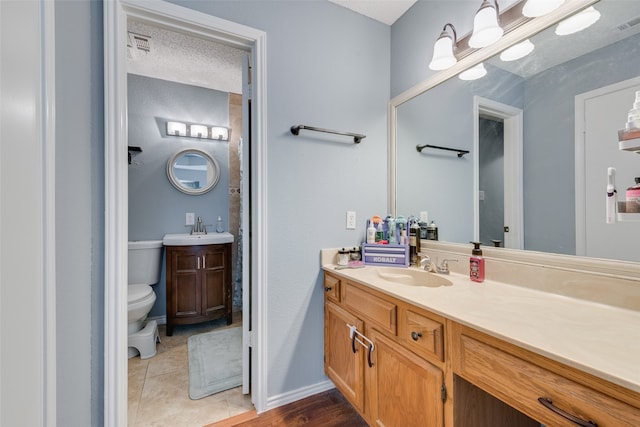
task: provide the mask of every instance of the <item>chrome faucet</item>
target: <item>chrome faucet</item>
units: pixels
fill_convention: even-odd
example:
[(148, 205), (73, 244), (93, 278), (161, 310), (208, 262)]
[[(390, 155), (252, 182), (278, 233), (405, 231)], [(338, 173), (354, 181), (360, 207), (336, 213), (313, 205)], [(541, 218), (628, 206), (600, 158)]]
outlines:
[(425, 271), (430, 272), (432, 271), (433, 267), (433, 265), (429, 256), (424, 254), (419, 254), (417, 255), (421, 258), (420, 261), (420, 267), (424, 269)]
[(436, 272), (440, 274), (449, 274), (450, 272), (448, 264), (450, 262), (458, 262), (458, 260), (456, 259), (443, 259), (440, 265), (441, 266), (436, 266)]
[(189, 226), (191, 227), (190, 232), (189, 234), (193, 235), (194, 234), (208, 234), (206, 228), (207, 224), (203, 224), (200, 216), (198, 216), (197, 219), (196, 224)]

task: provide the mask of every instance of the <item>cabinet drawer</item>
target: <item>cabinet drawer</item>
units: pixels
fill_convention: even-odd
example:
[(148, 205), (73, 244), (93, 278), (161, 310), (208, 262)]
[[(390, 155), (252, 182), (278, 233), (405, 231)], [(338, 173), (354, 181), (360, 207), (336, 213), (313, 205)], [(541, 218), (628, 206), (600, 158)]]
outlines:
[(544, 406), (538, 399), (549, 399), (555, 407), (586, 422), (593, 421), (599, 427), (631, 427), (640, 425), (640, 409), (627, 404), (591, 388), (528, 361), (527, 354), (523, 351), (516, 352), (519, 356), (512, 354), (479, 339), (473, 334), (460, 333), (453, 351), (457, 353), (454, 364), (454, 372), (458, 374), (517, 409), (546, 425), (553, 426), (575, 426), (575, 423)]
[(381, 329), (396, 335), (397, 331), (397, 306), (393, 303), (372, 294), (371, 291), (366, 291), (359, 288), (350, 283), (346, 282), (344, 284), (343, 302), (346, 307), (356, 311), (361, 314)]
[(427, 356), (432, 355), (437, 357), (439, 361), (444, 361), (444, 351), (443, 324), (437, 321), (409, 309), (405, 309), (400, 330), (402, 335), (401, 337), (405, 342), (408, 348), (420, 355)]
[(329, 274), (325, 273), (324, 278), (324, 287), (325, 297), (330, 300), (332, 300), (336, 302), (340, 302), (340, 280), (336, 277)]

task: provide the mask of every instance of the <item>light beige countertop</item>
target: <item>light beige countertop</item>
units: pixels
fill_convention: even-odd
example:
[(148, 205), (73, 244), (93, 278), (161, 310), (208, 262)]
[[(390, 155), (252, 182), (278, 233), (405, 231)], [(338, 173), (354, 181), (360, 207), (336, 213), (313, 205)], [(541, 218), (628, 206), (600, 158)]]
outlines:
[(334, 265), (323, 256), (322, 267), (326, 272), (363, 284), (397, 298), (554, 360), (579, 369), (634, 391), (640, 392), (640, 312), (514, 285), (488, 280), (481, 283), (472, 282), (467, 275), (453, 273), (441, 276), (450, 280), (453, 285), (429, 287), (396, 283), (375, 277), (371, 271), (379, 267), (367, 266), (363, 268), (336, 270)]

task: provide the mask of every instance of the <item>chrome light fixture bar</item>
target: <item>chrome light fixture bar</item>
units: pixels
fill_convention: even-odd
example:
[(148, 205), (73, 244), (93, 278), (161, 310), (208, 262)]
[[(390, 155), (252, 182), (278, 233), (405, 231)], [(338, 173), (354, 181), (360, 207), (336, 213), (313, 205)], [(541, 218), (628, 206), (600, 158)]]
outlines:
[[(451, 23), (445, 24), (441, 33), (434, 45), (433, 56), (429, 66), (430, 70), (443, 70), (448, 68), (457, 63), (457, 59), (455, 56), (455, 50), (457, 42), (457, 34), (455, 28)], [(453, 38), (446, 28), (450, 27), (453, 34)]]

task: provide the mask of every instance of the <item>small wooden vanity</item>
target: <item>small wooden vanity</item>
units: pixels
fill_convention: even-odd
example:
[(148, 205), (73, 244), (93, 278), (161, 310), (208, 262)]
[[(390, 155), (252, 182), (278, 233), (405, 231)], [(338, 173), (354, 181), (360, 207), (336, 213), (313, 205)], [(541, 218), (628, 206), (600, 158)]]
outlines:
[(168, 336), (172, 336), (174, 325), (182, 325), (198, 323), (225, 317), (228, 325), (232, 323), (232, 307), (231, 242), (222, 244), (175, 246), (166, 246), (166, 299), (167, 321), (166, 332)]
[(444, 312), (436, 313), (410, 301), (401, 293), (394, 295), (338, 272), (325, 268), (324, 277), (325, 303), (325, 373), (371, 426), (484, 427), (508, 427), (571, 426), (628, 427), (640, 425), (640, 392), (629, 389), (479, 330), (473, 326), (450, 318)]

